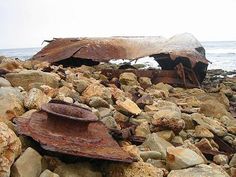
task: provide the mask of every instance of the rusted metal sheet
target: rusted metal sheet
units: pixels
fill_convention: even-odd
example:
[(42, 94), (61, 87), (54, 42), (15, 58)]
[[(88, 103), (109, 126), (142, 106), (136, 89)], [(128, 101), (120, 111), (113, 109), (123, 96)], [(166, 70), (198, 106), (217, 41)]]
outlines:
[(33, 113), (29, 119), (19, 117), (15, 119), (16, 124), (18, 133), (31, 137), (38, 142), (39, 142), (44, 149), (70, 155), (93, 158), (96, 159), (101, 159), (131, 163), (133, 159), (129, 154), (121, 149), (117, 143), (111, 136), (103, 123), (98, 121), (98, 118), (91, 112), (87, 110), (71, 104), (63, 104), (59, 103), (49, 103), (42, 106), (42, 110), (37, 112)]

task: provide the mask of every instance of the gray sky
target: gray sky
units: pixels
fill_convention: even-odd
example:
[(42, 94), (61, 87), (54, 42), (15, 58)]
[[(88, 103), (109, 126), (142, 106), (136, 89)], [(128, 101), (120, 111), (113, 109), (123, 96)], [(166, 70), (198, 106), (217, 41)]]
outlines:
[(178, 33), (189, 32), (196, 36), (200, 41), (221, 40), (236, 40), (236, 0), (116, 0), (25, 0), (0, 0), (0, 48), (12, 48), (35, 47), (39, 47), (44, 39), (51, 39), (54, 37), (69, 37), (92, 36), (99, 36), (136, 35), (155, 36), (153, 35), (168, 37)]

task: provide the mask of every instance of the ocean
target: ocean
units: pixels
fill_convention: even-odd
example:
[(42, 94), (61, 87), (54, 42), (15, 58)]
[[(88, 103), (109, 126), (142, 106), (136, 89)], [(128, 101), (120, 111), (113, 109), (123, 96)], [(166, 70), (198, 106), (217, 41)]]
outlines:
[[(206, 51), (206, 58), (213, 63), (209, 64), (208, 69), (221, 69), (225, 70), (230, 71), (236, 70), (236, 41), (214, 41), (209, 42), (201, 42)], [(40, 50), (42, 48), (20, 48), (16, 49), (0, 49), (0, 55), (11, 57), (18, 58), (22, 60), (26, 60), (30, 58)], [(145, 64), (149, 66), (156, 67), (158, 67), (158, 65), (154, 60), (150, 60), (150, 58), (145, 58), (138, 60), (137, 64), (138, 63)]]

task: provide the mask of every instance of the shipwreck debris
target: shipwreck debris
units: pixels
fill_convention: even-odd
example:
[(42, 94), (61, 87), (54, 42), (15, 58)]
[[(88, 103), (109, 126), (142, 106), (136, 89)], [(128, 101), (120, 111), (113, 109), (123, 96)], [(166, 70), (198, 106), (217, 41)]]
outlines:
[(107, 129), (103, 123), (98, 121), (98, 119), (95, 114), (94, 114), (88, 110), (84, 109), (72, 104), (63, 104), (59, 102), (57, 103), (52, 103), (44, 104), (41, 110), (37, 112), (33, 113), (29, 119), (19, 117), (15, 119), (16, 124), (18, 133), (21, 134), (32, 137), (36, 141), (40, 143), (43, 148), (47, 150), (61, 153), (76, 156), (87, 157), (97, 159), (101, 159), (131, 163), (133, 159), (128, 153), (121, 149), (116, 141), (112, 138)]
[[(49, 44), (31, 58), (32, 60), (45, 61), (56, 64), (61, 64), (65, 66), (97, 65), (100, 62), (108, 62), (112, 60), (124, 59), (133, 60), (148, 56), (153, 57), (158, 62), (162, 69), (159, 74), (150, 74), (155, 81), (156, 82), (162, 82), (171, 84), (182, 85), (186, 87), (200, 87), (200, 84), (205, 77), (209, 60), (208, 62), (205, 56), (205, 51), (201, 44), (190, 34), (186, 33), (184, 34), (176, 35), (169, 39), (167, 39), (160, 37), (121, 37), (99, 38), (56, 38), (49, 42)], [(143, 70), (138, 74), (142, 76), (142, 73), (145, 72), (144, 76), (149, 70)], [(119, 73), (123, 70), (117, 69), (119, 70), (113, 71)], [(103, 71), (103, 73), (107, 73), (107, 71)], [(163, 76), (159, 78), (161, 74)]]

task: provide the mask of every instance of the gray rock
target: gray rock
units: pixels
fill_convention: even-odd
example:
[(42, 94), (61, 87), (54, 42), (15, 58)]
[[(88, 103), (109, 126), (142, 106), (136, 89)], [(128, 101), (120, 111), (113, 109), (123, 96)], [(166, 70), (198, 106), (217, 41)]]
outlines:
[(169, 173), (168, 177), (229, 177), (229, 176), (223, 169), (218, 166), (208, 165), (202, 164), (195, 167), (181, 170), (173, 170)]
[(109, 117), (105, 117), (102, 119), (100, 120), (110, 129), (120, 129), (120, 128), (113, 117), (111, 116), (107, 116)]
[(228, 164), (229, 160), (228, 156), (221, 154), (217, 154), (219, 155), (215, 155), (213, 158), (213, 160), (216, 164), (220, 165), (224, 165)]
[(234, 154), (230, 161), (229, 165), (232, 167), (236, 167), (236, 154)]
[(48, 170), (46, 170), (42, 173), (41, 174), (39, 177), (60, 177), (58, 174), (54, 173), (47, 169)]
[(109, 104), (107, 103), (108, 102), (103, 99), (99, 97), (92, 97), (89, 102), (89, 106), (96, 108), (102, 107), (109, 108)]
[(142, 151), (141, 150), (140, 155), (143, 160), (143, 161), (147, 161), (149, 159), (161, 159), (162, 156), (160, 152), (154, 151)]
[(121, 74), (119, 78), (120, 83), (124, 85), (128, 85), (131, 86), (135, 85), (139, 85), (139, 84), (137, 80), (137, 76), (133, 73), (129, 72), (125, 72)]
[(89, 85), (88, 82), (87, 82), (83, 80), (77, 80), (76, 82), (75, 80), (74, 86), (75, 84), (75, 88), (77, 92), (82, 93), (87, 87)]
[(165, 159), (166, 157), (166, 150), (168, 147), (172, 147), (174, 146), (167, 141), (157, 135), (158, 134), (153, 133), (151, 134), (149, 134), (146, 139), (144, 143), (138, 147), (143, 148), (147, 148), (151, 150), (152, 151), (156, 151), (161, 153), (162, 157), (162, 159)]
[(170, 168), (172, 170), (186, 168), (196, 165), (205, 163), (204, 162), (204, 159), (199, 155), (195, 152), (187, 148), (177, 147), (168, 147), (167, 150), (167, 159), (166, 157), (167, 164)]
[(17, 160), (14, 164), (11, 171), (11, 177), (39, 177), (42, 171), (42, 164), (41, 159), (42, 161), (42, 156), (36, 151), (30, 147), (25, 150), (25, 151)]
[(11, 87), (11, 83), (9, 81), (2, 77), (0, 77), (0, 87)]

